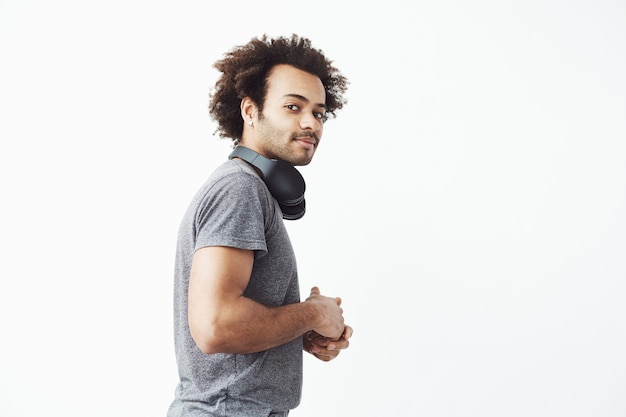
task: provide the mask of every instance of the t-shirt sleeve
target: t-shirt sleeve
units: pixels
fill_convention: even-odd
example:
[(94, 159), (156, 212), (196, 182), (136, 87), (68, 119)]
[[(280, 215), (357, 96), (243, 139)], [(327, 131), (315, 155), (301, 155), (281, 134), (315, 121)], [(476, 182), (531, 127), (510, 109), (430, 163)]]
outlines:
[(196, 226), (197, 236), (195, 250), (209, 246), (225, 246), (257, 251), (256, 257), (263, 256), (267, 251), (265, 236), (265, 220), (268, 216), (271, 209), (267, 191), (262, 181), (249, 172), (237, 171), (229, 174), (217, 180), (206, 192), (196, 216)]

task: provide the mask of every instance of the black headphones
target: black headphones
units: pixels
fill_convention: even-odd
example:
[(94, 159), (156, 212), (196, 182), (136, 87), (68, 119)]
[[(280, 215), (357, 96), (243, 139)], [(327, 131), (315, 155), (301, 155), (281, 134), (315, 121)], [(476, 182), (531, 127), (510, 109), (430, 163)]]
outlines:
[(239, 145), (232, 152), (228, 159), (239, 158), (251, 164), (262, 172), (264, 181), (273, 197), (278, 201), (284, 219), (289, 220), (297, 220), (304, 216), (305, 212), (305, 201), (304, 197), (305, 187), (305, 182), (302, 176), (298, 170), (290, 164), (281, 160), (269, 159), (250, 149)]

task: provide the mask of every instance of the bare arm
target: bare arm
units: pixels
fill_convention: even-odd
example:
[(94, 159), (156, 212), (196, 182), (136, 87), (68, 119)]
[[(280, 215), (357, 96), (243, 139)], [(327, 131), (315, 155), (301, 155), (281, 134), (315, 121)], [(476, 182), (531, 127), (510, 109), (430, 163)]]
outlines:
[(244, 296), (244, 291), (249, 281), (255, 255), (252, 251), (227, 247), (208, 247), (197, 250), (194, 256), (189, 285), (189, 322), (191, 334), (198, 347), (205, 353), (249, 353), (263, 351), (288, 342), (311, 330), (329, 337), (340, 337), (344, 329), (342, 311), (335, 298), (321, 296), (317, 288), (313, 289), (309, 298), (305, 302), (278, 307), (267, 307)]

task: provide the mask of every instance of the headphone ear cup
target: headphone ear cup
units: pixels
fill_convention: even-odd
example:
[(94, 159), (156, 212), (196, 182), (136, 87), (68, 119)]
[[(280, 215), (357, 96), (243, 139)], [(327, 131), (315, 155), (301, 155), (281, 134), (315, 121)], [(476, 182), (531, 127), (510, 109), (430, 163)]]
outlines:
[(306, 209), (305, 205), (305, 201), (303, 198), (302, 201), (295, 205), (287, 205), (280, 202), (279, 203), (280, 208), (282, 212), (283, 218), (287, 220), (296, 220), (301, 218), (304, 216)]
[(304, 198), (305, 186), (305, 182), (300, 172), (291, 165), (281, 160), (273, 160), (270, 169), (263, 170), (264, 176), (264, 180), (275, 199), (285, 205), (294, 206), (299, 204)]
[(305, 184), (303, 177), (293, 166), (283, 161), (277, 160), (264, 178), (267, 186), (274, 197), (278, 202), (285, 220), (296, 220), (302, 218), (305, 213), (305, 200), (304, 198)]

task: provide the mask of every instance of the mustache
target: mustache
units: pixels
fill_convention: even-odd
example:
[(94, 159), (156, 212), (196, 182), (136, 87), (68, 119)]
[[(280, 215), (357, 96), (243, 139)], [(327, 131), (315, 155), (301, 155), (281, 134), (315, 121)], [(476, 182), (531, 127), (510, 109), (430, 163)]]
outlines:
[(314, 139), (316, 144), (320, 141), (317, 135), (313, 132), (305, 132), (303, 133), (294, 133), (291, 138), (294, 140), (306, 138), (310, 138)]

